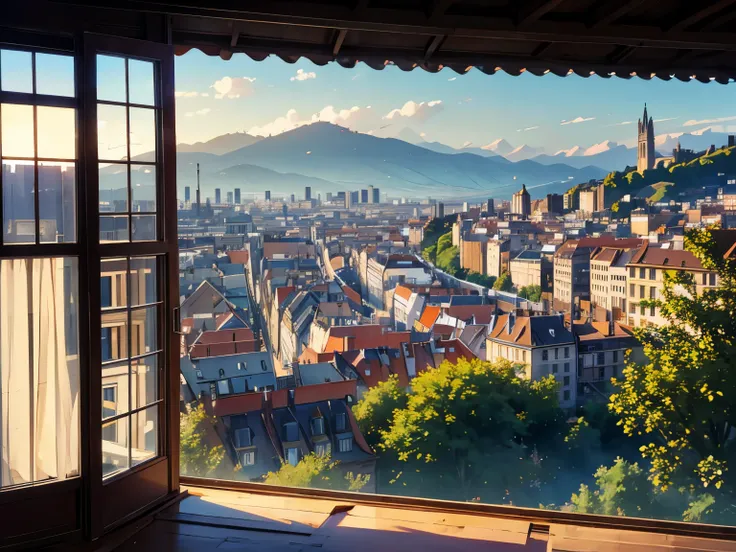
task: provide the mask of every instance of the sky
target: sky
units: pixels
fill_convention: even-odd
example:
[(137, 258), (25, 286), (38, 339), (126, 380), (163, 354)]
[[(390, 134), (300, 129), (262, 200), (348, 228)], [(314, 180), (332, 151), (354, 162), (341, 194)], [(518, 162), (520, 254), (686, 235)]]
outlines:
[(657, 134), (694, 131), (708, 127), (721, 132), (736, 132), (736, 83), (727, 84), (633, 79), (547, 75), (539, 78), (527, 73), (516, 77), (501, 73), (486, 75), (475, 69), (462, 76), (447, 68), (434, 74), (418, 69), (407, 73), (391, 65), (379, 71), (360, 63), (350, 70), (333, 63), (320, 67), (304, 59), (291, 65), (274, 56), (258, 63), (241, 53), (226, 61), (194, 50), (176, 59), (177, 140), (186, 143), (205, 141), (225, 133), (244, 132), (261, 135), (277, 134), (318, 119), (376, 135), (396, 135), (402, 128), (409, 128), (428, 141), (438, 141), (456, 148), (484, 146), (501, 137), (515, 147), (525, 144), (553, 153), (576, 145), (586, 147), (608, 140), (632, 146), (636, 140), (636, 124), (646, 101)]

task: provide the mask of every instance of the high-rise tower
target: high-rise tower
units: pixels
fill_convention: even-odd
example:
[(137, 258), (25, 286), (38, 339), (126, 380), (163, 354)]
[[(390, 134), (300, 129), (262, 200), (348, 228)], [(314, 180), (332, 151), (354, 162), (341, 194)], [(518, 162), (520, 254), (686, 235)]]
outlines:
[(653, 119), (648, 116), (646, 103), (645, 102), (643, 118), (638, 121), (638, 138), (637, 161), (637, 170), (640, 172), (654, 168), (655, 159), (654, 140), (654, 132)]

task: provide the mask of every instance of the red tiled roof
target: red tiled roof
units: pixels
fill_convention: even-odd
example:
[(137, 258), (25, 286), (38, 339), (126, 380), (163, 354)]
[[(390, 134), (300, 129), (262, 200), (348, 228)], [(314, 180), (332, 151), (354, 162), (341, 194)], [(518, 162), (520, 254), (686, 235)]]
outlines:
[(436, 337), (443, 337), (447, 338), (451, 337), (455, 330), (455, 327), (447, 324), (434, 324), (432, 327), (432, 335)]
[(412, 291), (408, 288), (402, 285), (398, 285), (394, 290), (394, 294), (399, 296), (406, 300), (409, 300), (412, 294)]
[(250, 328), (237, 328), (239, 329), (234, 329), (211, 331), (204, 331), (198, 338), (195, 343), (198, 344), (207, 344), (254, 340), (254, 334)]
[(236, 251), (228, 251), (227, 254), (230, 259), (231, 263), (238, 264), (248, 264), (249, 260), (249, 252), (245, 250), (240, 250)]
[(343, 285), (341, 288), (346, 297), (358, 305), (362, 304), (361, 296), (355, 291), (347, 285)]
[(315, 255), (315, 249), (314, 245), (303, 243), (305, 242), (265, 242), (263, 246), (263, 256), (268, 259), (272, 259), (274, 255), (282, 255), (290, 257), (294, 257), (313, 258)]
[(217, 357), (222, 356), (255, 352), (259, 352), (259, 342), (256, 340), (245, 340), (241, 341), (206, 344), (195, 343), (191, 348), (189, 354), (192, 359), (207, 357)]
[(263, 393), (248, 393), (223, 397), (218, 397), (213, 404), (213, 412), (216, 417), (249, 413), (250, 412), (261, 410), (263, 401)]
[(277, 306), (281, 306), (283, 302), (289, 294), (296, 290), (295, 286), (284, 286), (276, 289), (276, 294)]
[(343, 399), (348, 395), (355, 397), (357, 396), (357, 380), (343, 380), (345, 381), (328, 382), (297, 387), (294, 391), (294, 403), (298, 405), (308, 404), (322, 401)]
[(433, 326), (440, 314), (440, 310), (441, 310), (439, 306), (428, 305), (425, 308), (418, 322), (426, 328), (430, 328)]
[(334, 353), (332, 352), (319, 353), (310, 347), (308, 346), (304, 346), (298, 360), (299, 364), (307, 364), (311, 363), (328, 362), (334, 359)]
[(690, 252), (685, 250), (675, 250), (646, 247), (630, 261), (629, 265), (640, 265), (657, 266), (671, 268), (684, 268), (696, 270), (703, 270), (702, 266), (696, 256)]
[(464, 321), (468, 321), (475, 316), (475, 324), (489, 324), (492, 316), (495, 311), (495, 307), (492, 305), (458, 305), (449, 307), (447, 310), (448, 315)]
[(334, 326), (329, 329), (324, 351), (319, 352), (345, 351), (383, 347), (398, 347), (401, 343), (410, 342), (411, 332), (392, 332), (388, 327), (380, 325), (355, 325), (353, 326)]
[(526, 346), (531, 346), (531, 332), (529, 326), (529, 317), (517, 317), (510, 334), (506, 330), (509, 314), (498, 316), (495, 325), (491, 330), (489, 337), (500, 340)]

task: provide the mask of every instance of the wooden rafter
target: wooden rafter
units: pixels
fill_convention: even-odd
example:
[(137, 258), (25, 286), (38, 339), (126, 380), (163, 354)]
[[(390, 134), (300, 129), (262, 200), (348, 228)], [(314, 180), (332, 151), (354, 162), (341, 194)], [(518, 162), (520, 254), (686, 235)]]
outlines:
[(678, 20), (670, 26), (668, 30), (677, 31), (683, 31), (703, 20), (718, 13), (723, 10), (735, 4), (736, 0), (720, 0), (703, 7), (701, 7), (687, 16)]
[(439, 49), (441, 45), (444, 41), (446, 37), (445, 35), (436, 35), (429, 41), (425, 49), (424, 58), (424, 62), (428, 61), (433, 54)]
[(333, 57), (336, 57), (338, 55), (347, 34), (347, 30), (341, 29), (343, 30), (338, 30), (335, 39), (333, 43), (332, 52)]
[(522, 4), (516, 19), (519, 26), (526, 25), (537, 21), (549, 12), (553, 10), (561, 4), (565, 0), (538, 0), (530, 6), (526, 6)]
[(611, 0), (593, 13), (588, 22), (588, 26), (594, 29), (604, 27), (613, 23), (633, 10), (647, 2), (649, 0), (630, 0), (626, 1), (618, 0)]

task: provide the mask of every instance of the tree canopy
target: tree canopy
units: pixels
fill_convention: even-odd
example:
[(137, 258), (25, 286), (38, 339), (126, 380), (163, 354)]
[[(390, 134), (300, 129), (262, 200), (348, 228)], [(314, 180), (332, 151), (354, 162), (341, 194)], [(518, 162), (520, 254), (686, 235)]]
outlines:
[(493, 290), (508, 292), (512, 291), (513, 285), (509, 271), (504, 271), (500, 276), (495, 282), (493, 286)]
[(215, 441), (207, 438), (207, 433), (214, 431), (215, 419), (207, 414), (202, 403), (193, 408), (187, 404), (186, 413), (180, 413), (180, 468), (182, 473), (191, 476), (210, 476), (220, 465), (225, 455), (224, 446), (210, 444)]
[(339, 462), (332, 460), (329, 454), (325, 455), (319, 455), (312, 453), (305, 456), (294, 466), (285, 461), (277, 471), (267, 473), (264, 479), (265, 483), (274, 485), (292, 487), (309, 487), (356, 491), (360, 491), (370, 480), (370, 475), (366, 474), (341, 473), (338, 468)]
[(530, 300), (528, 301), (537, 302), (541, 301), (542, 291), (541, 286), (537, 285), (529, 285), (521, 288), (518, 292), (518, 296)]

